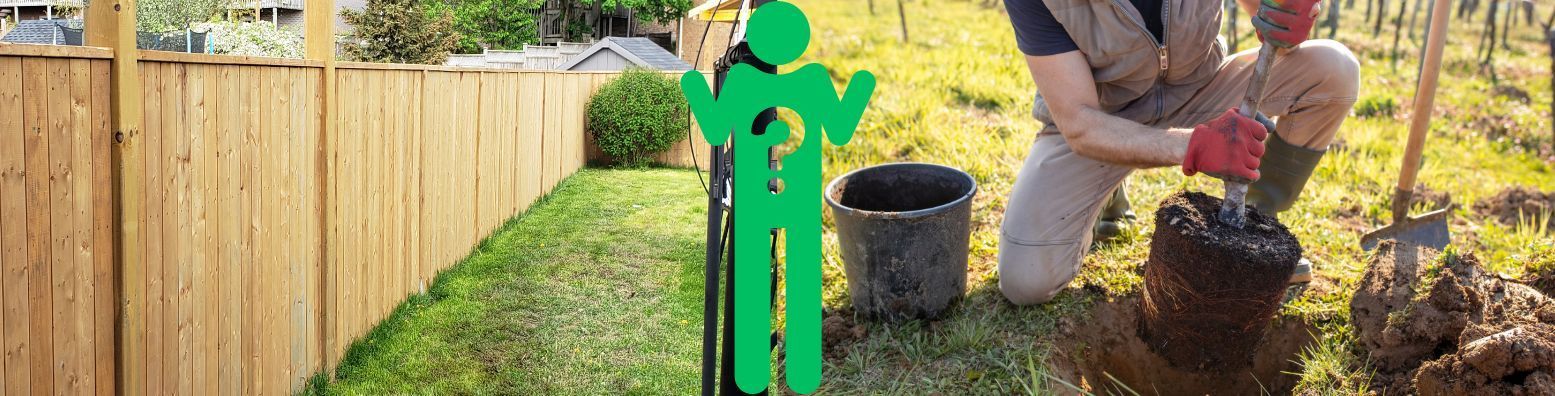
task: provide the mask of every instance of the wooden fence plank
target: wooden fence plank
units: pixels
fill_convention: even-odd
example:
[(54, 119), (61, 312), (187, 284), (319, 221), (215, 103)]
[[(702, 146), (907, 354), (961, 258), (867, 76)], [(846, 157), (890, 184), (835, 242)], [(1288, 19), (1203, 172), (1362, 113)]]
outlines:
[(260, 289), (255, 245), (259, 229), (264, 226), (260, 216), (260, 200), (258, 142), (260, 134), (260, 115), (261, 87), (257, 87), (259, 67), (242, 66), (240, 70), (240, 78), (233, 81), (240, 84), (241, 121), (239, 121), (241, 142), (238, 149), (239, 197), (242, 208), (239, 215), (244, 222), (239, 239), (242, 291), (243, 326), (241, 339), (244, 394), (256, 394), (262, 379), (259, 363), (262, 334), (259, 324), (262, 319), (258, 302)]
[(94, 299), (93, 278), (93, 214), (94, 186), (92, 160), (91, 61), (84, 59), (69, 59), (68, 64), (69, 84), (70, 123), (68, 129), (72, 145), (71, 167), (72, 213), (74, 240), (70, 247), (74, 260), (67, 286), (75, 290), (71, 293), (68, 329), (62, 332), (73, 340), (75, 346), (71, 359), (71, 371), (68, 375), (68, 392), (75, 394), (95, 394), (95, 348), (93, 308)]
[(217, 107), (220, 128), (217, 132), (217, 160), (210, 171), (216, 178), (217, 207), (212, 211), (220, 227), (213, 242), (219, 254), (215, 260), (219, 267), (221, 340), (219, 345), (220, 393), (230, 395), (243, 393), (243, 344), (242, 340), (243, 316), (243, 288), (241, 252), (238, 246), (242, 233), (242, 207), (238, 197), (239, 172), (236, 147), (241, 144), (243, 118), (239, 112), (243, 107), (240, 88), (234, 86), (241, 78), (236, 67), (220, 67), (219, 78), (210, 81), (216, 89), (207, 93), (219, 99)]
[(220, 356), (218, 345), (221, 338), (220, 315), (220, 284), (216, 233), (218, 229), (216, 218), (220, 216), (216, 200), (218, 180), (214, 169), (219, 148), (215, 143), (218, 131), (216, 73), (216, 66), (188, 65), (190, 104), (189, 121), (190, 131), (190, 184), (191, 220), (191, 262), (196, 280), (193, 291), (194, 305), (195, 349), (192, 372), (196, 394), (217, 394), (220, 390)]
[(146, 385), (146, 395), (164, 395), (164, 367), (163, 322), (162, 251), (161, 236), (162, 203), (160, 141), (164, 129), (161, 116), (165, 64), (145, 63), (142, 67), (145, 116), (144, 120), (145, 188), (143, 240), (145, 244), (145, 275), (144, 279), (145, 301), (144, 337), (146, 345), (145, 365)]
[(48, 73), (50, 80), (62, 83), (50, 84), (48, 102), (49, 164), (51, 208), (50, 225), (51, 271), (50, 291), (52, 296), (53, 352), (54, 360), (51, 365), (54, 391), (63, 393), (76, 391), (72, 386), (73, 376), (79, 368), (78, 341), (68, 331), (74, 318), (75, 289), (74, 238), (72, 205), (73, 199), (72, 141), (68, 59), (53, 59), (48, 62)]
[(116, 307), (118, 299), (114, 268), (117, 237), (113, 228), (115, 207), (118, 203), (114, 201), (111, 153), (113, 141), (109, 77), (111, 62), (97, 59), (90, 64), (93, 128), (91, 133), (92, 143), (93, 184), (99, 193), (94, 194), (94, 230), (93, 282), (95, 289), (93, 308), (95, 326), (94, 333), (96, 349), (94, 353), (96, 385), (96, 393), (101, 396), (113, 395), (119, 392), (116, 374), (116, 358), (117, 348), (115, 335), (119, 326)]
[(53, 394), (52, 311), (50, 257), (50, 217), (49, 152), (50, 148), (47, 121), (47, 102), (50, 95), (47, 63), (44, 59), (28, 58), (23, 60), (23, 91), (39, 95), (23, 101), (26, 169), (27, 243), (27, 272), (22, 278), (28, 279), (29, 323), (29, 341), (26, 348), (31, 358), (30, 370), (30, 387), (33, 394)]
[(169, 342), (164, 356), (170, 357), (173, 364), (164, 365), (164, 373), (171, 388), (183, 395), (196, 394), (194, 373), (197, 357), (201, 364), (205, 360), (194, 351), (195, 325), (194, 277), (196, 269), (193, 264), (193, 216), (190, 187), (191, 143), (191, 130), (198, 128), (190, 120), (190, 109), (195, 106), (189, 75), (189, 66), (182, 64), (168, 64), (163, 93), (163, 132), (162, 139), (163, 173), (168, 183), (164, 193), (162, 240), (164, 244), (164, 294), (169, 302), (163, 316), (167, 318), (163, 331)]
[(0, 222), (0, 263), (0, 315), (6, 318), (0, 333), (4, 367), (3, 374), (6, 393), (10, 395), (30, 395), (30, 351), (27, 347), (29, 326), (27, 235), (26, 225), (29, 218), (26, 203), (26, 194), (24, 136), (24, 101), (38, 100), (34, 96), (35, 91), (23, 90), (22, 58), (0, 56), (0, 211), (7, 220)]

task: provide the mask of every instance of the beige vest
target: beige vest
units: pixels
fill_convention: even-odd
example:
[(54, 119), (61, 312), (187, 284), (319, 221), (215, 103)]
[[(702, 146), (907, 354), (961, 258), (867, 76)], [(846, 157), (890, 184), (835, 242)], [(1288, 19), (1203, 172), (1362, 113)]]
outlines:
[[(1066, 30), (1090, 65), (1102, 111), (1146, 125), (1161, 127), (1167, 116), (1180, 108), (1216, 74), (1225, 52), (1217, 38), (1221, 23), (1221, 0), (1163, 0), (1164, 45), (1158, 45), (1145, 26), (1143, 18), (1128, 0), (1043, 0), (1055, 18)], [(1057, 128), (1039, 88), (1032, 115), (1046, 125), (1042, 133), (1057, 133)]]

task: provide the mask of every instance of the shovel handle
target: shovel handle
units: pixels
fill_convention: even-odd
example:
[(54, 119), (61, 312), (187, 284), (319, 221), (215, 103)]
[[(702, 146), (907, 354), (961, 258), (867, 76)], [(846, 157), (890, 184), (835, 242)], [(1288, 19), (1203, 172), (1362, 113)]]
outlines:
[(1413, 189), (1421, 166), (1424, 142), (1429, 130), (1429, 124), (1433, 110), (1443, 50), (1448, 27), (1449, 2), (1444, 0), (1434, 0), (1433, 5), (1426, 49), (1411, 115), (1411, 123), (1400, 176), (1395, 194), (1393, 206), (1395, 222), (1406, 218)]
[[(1274, 47), (1266, 44), (1260, 47), (1254, 66), (1253, 75), (1248, 87), (1243, 101), (1238, 110), (1240, 115), (1250, 118), (1256, 118), (1257, 110), (1263, 98), (1263, 93), (1269, 79), (1269, 69), (1276, 56)], [(1225, 195), (1218, 217), (1221, 222), (1240, 229), (1245, 223), (1245, 196), (1248, 190), (1248, 180), (1224, 178)]]

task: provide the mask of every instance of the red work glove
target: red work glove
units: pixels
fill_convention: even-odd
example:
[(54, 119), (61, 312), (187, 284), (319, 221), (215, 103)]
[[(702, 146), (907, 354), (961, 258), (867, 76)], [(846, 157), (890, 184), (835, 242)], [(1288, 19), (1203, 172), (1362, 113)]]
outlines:
[(1234, 107), (1211, 121), (1196, 126), (1190, 138), (1187, 151), (1182, 165), (1184, 173), (1190, 176), (1200, 172), (1222, 179), (1249, 183), (1259, 178), (1260, 159), (1266, 150), (1263, 141), (1267, 136), (1269, 129), (1263, 121), (1241, 116)]
[(1297, 46), (1308, 39), (1316, 16), (1314, 9), (1320, 4), (1322, 0), (1261, 0), (1260, 6), (1252, 22), (1261, 41), (1268, 45), (1284, 48), (1292, 48)]

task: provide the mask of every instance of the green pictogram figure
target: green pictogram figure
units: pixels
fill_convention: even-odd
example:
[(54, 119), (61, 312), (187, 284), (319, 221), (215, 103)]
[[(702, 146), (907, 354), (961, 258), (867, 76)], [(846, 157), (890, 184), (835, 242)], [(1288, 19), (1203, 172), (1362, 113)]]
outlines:
[[(769, 74), (747, 64), (735, 64), (729, 71), (719, 97), (715, 100), (703, 75), (694, 71), (684, 73), (681, 83), (690, 106), (709, 144), (725, 145), (731, 131), (740, 134), (734, 152), (735, 179), (732, 194), (742, 213), (734, 229), (735, 266), (734, 335), (735, 378), (739, 389), (751, 394), (765, 389), (770, 381), (769, 333), (771, 328), (769, 263), (770, 229), (786, 228), (786, 317), (785, 340), (787, 385), (798, 393), (811, 393), (819, 386), (821, 361), (821, 170), (822, 130), (833, 145), (848, 144), (875, 87), (874, 76), (865, 70), (856, 73), (840, 99), (824, 66), (811, 63), (789, 73)], [(781, 65), (796, 61), (809, 45), (809, 25), (804, 13), (791, 3), (776, 1), (759, 6), (749, 19), (747, 42), (752, 52), (765, 63)], [(790, 128), (780, 120), (769, 124), (764, 135), (752, 134), (755, 118), (764, 109), (781, 107), (795, 111), (803, 122), (806, 132), (800, 147), (782, 159), (781, 171), (768, 169), (768, 148), (785, 142)], [(769, 180), (782, 180), (783, 190), (774, 194), (767, 189)]]

